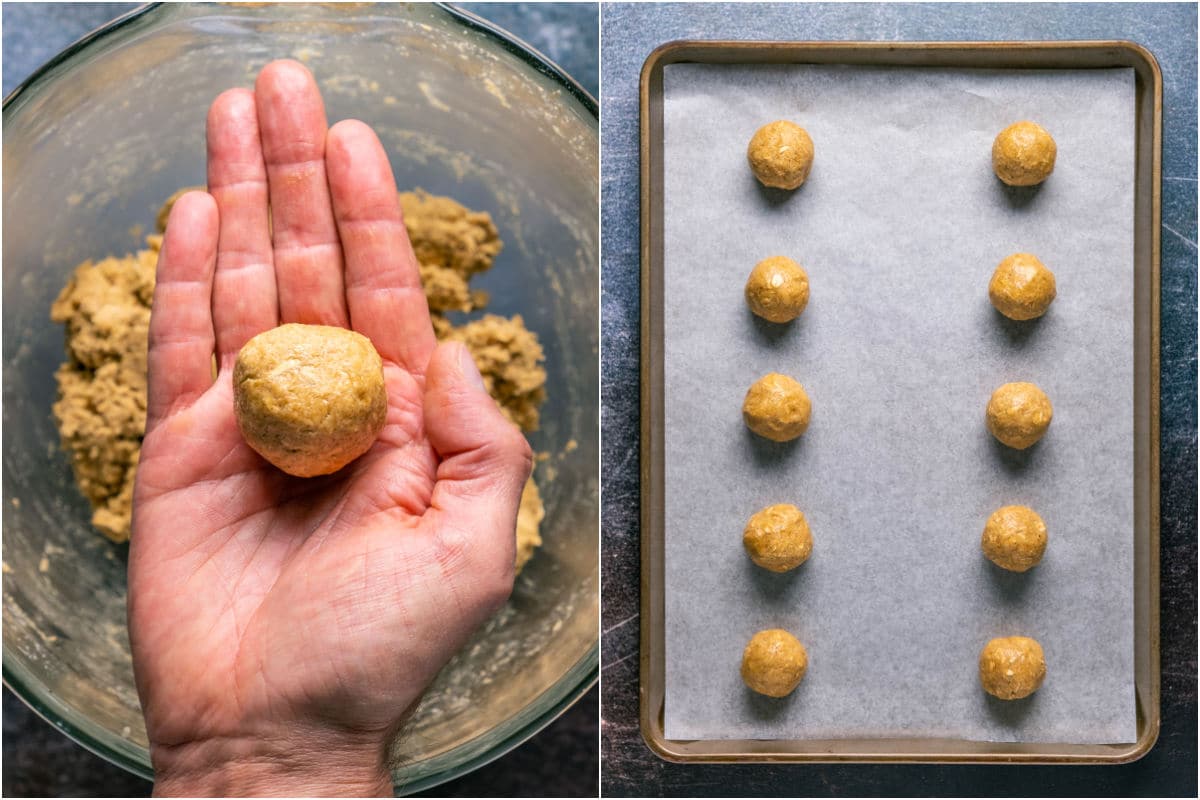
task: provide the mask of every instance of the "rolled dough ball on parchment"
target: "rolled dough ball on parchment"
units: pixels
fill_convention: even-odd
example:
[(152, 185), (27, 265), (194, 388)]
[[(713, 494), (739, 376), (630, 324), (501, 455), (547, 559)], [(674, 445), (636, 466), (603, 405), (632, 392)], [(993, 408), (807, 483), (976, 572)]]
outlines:
[(787, 696), (800, 684), (807, 670), (808, 660), (805, 648), (793, 635), (783, 629), (767, 629), (755, 634), (744, 650), (741, 667), (741, 675), (746, 685), (755, 692), (772, 697), (779, 698)]
[(767, 124), (758, 129), (748, 144), (747, 156), (752, 172), (763, 185), (775, 188), (793, 190), (803, 184), (810, 172), (814, 156), (814, 148), (812, 140), (805, 129), (790, 121), (779, 120)]
[(776, 504), (764, 508), (751, 516), (743, 531), (743, 544), (751, 560), (759, 566), (777, 573), (786, 572), (804, 563), (812, 552), (813, 540), (809, 526), (803, 514), (796, 506), (789, 504)]
[(986, 557), (998, 566), (1009, 571), (1024, 572), (1038, 564), (1043, 557), (1048, 540), (1046, 525), (1039, 515), (1027, 506), (1003, 506), (991, 514), (985, 524), (980, 544)]
[(985, 691), (1001, 700), (1013, 700), (1028, 697), (1041, 687), (1046, 673), (1046, 666), (1043, 649), (1037, 641), (1029, 637), (1016, 636), (991, 639), (982, 650), (979, 659), (979, 678)]
[(748, 428), (758, 435), (777, 442), (785, 442), (796, 438), (803, 434), (808, 426), (811, 414), (811, 403), (802, 385), (790, 377), (777, 373), (769, 373), (753, 384), (746, 394), (743, 405), (743, 419)]
[(995, 137), (992, 150), (993, 167), (996, 175), (1005, 183), (1012, 186), (1029, 186), (1042, 183), (1052, 172), (1055, 165), (1057, 150), (1055, 141), (1045, 129), (1032, 121), (1020, 121), (1007, 127)]
[(988, 287), (989, 298), (994, 307), (1003, 315), (1013, 320), (1022, 321), (1034, 319), (1044, 315), (1056, 296), (1056, 280), (1053, 272), (1044, 266), (1036, 256), (1028, 253), (1017, 253), (1007, 257), (996, 267)]
[(986, 409), (986, 426), (995, 438), (1004, 444), (1015, 449), (1026, 449), (1041, 439), (1051, 423), (1053, 411), (1049, 398), (1035, 384), (1026, 382), (1005, 383), (993, 392)]
[(381, 359), (370, 340), (360, 334), (342, 328), (316, 325), (286, 324), (255, 336), (239, 351), (234, 371), (235, 414), (242, 436), (253, 449), (284, 472), (302, 478), (333, 473), (370, 449), (385, 424), (387, 399)]
[(762, 318), (775, 323), (786, 323), (798, 317), (804, 310), (809, 300), (809, 284), (806, 271), (792, 259), (782, 256), (773, 256), (759, 262), (752, 271), (746, 283), (744, 292), (747, 303), (753, 313)]

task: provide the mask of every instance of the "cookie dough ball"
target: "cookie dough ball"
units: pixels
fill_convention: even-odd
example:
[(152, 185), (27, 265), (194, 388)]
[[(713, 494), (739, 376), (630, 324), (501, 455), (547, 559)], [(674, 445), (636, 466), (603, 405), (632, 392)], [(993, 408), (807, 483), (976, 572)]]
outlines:
[(1028, 448), (1040, 440), (1050, 425), (1053, 411), (1049, 398), (1034, 384), (1025, 382), (1006, 383), (994, 391), (987, 406), (986, 415), (987, 428), (997, 440), (1010, 447), (1021, 450)]
[(796, 506), (789, 504), (776, 504), (764, 508), (752, 516), (745, 527), (743, 535), (743, 544), (752, 561), (759, 566), (777, 573), (786, 572), (804, 563), (812, 553), (813, 541), (809, 526), (803, 514)]
[(779, 120), (760, 127), (750, 141), (747, 152), (748, 161), (754, 174), (761, 183), (769, 187), (792, 190), (802, 185), (808, 176), (813, 162), (814, 150), (813, 142), (805, 129), (789, 121)]
[(744, 650), (741, 667), (741, 676), (748, 687), (758, 693), (777, 698), (785, 697), (797, 687), (805, 675), (808, 661), (805, 647), (793, 636), (783, 629), (770, 629), (761, 631), (754, 635)]
[(1017, 253), (1007, 257), (996, 267), (988, 287), (989, 297), (994, 307), (1006, 317), (1019, 321), (1035, 319), (1045, 314), (1056, 295), (1056, 281), (1053, 272), (1044, 266), (1036, 256), (1028, 253)]
[(752, 312), (762, 318), (775, 323), (785, 323), (794, 319), (804, 311), (809, 299), (809, 286), (806, 273), (802, 267), (790, 258), (779, 256), (773, 256), (759, 262), (752, 271), (745, 286), (745, 298)]
[(1042, 183), (1053, 171), (1056, 158), (1056, 142), (1045, 129), (1031, 121), (1020, 121), (1009, 126), (999, 133), (993, 142), (992, 155), (994, 171), (1003, 182), (1012, 186), (1030, 186)]
[(1043, 682), (1047, 670), (1043, 650), (1038, 641), (1027, 637), (1016, 636), (993, 639), (986, 644), (979, 657), (979, 673), (982, 686), (989, 694), (1004, 700), (1013, 700), (1027, 697), (1039, 689)]
[(991, 514), (985, 524), (981, 542), (982, 549), (987, 558), (1001, 568), (1016, 572), (1024, 572), (1038, 564), (1042, 558), (1047, 544), (1047, 530), (1045, 524), (1038, 514), (1027, 506), (1003, 506)]
[(803, 434), (808, 426), (811, 414), (811, 403), (803, 387), (791, 377), (776, 373), (769, 373), (753, 384), (746, 394), (743, 405), (743, 416), (745, 423), (755, 434), (777, 442), (787, 442)]
[(313, 325), (287, 324), (254, 336), (239, 352), (234, 370), (235, 414), (239, 428), (248, 445), (274, 465), (290, 475), (306, 477), (333, 473), (368, 450), (383, 428), (388, 407), (381, 359), (368, 338), (344, 328)]

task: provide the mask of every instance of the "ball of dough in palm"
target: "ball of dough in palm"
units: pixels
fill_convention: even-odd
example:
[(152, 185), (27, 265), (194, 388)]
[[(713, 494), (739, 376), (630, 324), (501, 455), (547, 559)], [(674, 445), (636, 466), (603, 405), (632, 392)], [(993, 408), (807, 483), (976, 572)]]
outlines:
[(752, 561), (759, 566), (777, 573), (786, 572), (804, 563), (812, 553), (813, 541), (809, 526), (803, 514), (796, 506), (789, 504), (775, 504), (767, 507), (752, 515), (744, 529), (743, 544)]
[(761, 183), (769, 187), (792, 190), (803, 184), (810, 172), (814, 155), (813, 142), (805, 129), (790, 121), (780, 120), (763, 125), (753, 136), (748, 146), (747, 155), (750, 166), (754, 174)]
[(1044, 315), (1056, 296), (1056, 281), (1053, 272), (1044, 266), (1036, 256), (1028, 253), (1017, 253), (1007, 257), (996, 267), (988, 287), (989, 297), (994, 307), (1002, 314), (1011, 319), (1021, 321), (1034, 319)]
[(1027, 697), (1039, 689), (1043, 682), (1046, 672), (1046, 665), (1042, 648), (1036, 640), (1027, 637), (1016, 636), (993, 639), (986, 644), (979, 657), (979, 673), (982, 686), (989, 694), (1003, 700), (1013, 700)]
[(1053, 411), (1049, 398), (1034, 384), (1026, 382), (1006, 383), (994, 391), (987, 406), (986, 415), (987, 428), (997, 440), (1010, 447), (1017, 449), (1026, 449), (1041, 439), (1051, 423)]
[(259, 334), (246, 343), (238, 354), (233, 375), (235, 414), (240, 431), (249, 446), (285, 473), (304, 477), (333, 473), (368, 450), (382, 430), (388, 409), (381, 359), (368, 338), (344, 328), (314, 325), (287, 324)]
[(752, 271), (745, 286), (745, 298), (752, 312), (762, 318), (775, 323), (785, 323), (794, 319), (804, 311), (809, 299), (809, 283), (804, 269), (792, 259), (782, 256), (773, 256), (759, 262)]
[(804, 433), (808, 426), (811, 414), (811, 403), (802, 385), (790, 377), (777, 373), (769, 373), (753, 384), (746, 394), (743, 405), (743, 419), (751, 431), (772, 441), (783, 442), (797, 438)]
[(797, 687), (804, 677), (808, 662), (806, 648), (793, 636), (783, 629), (770, 629), (761, 631), (754, 635), (744, 650), (741, 667), (741, 675), (746, 685), (755, 692), (775, 698), (785, 697)]
[(1014, 186), (1027, 186), (1039, 184), (1045, 180), (1054, 169), (1056, 158), (1056, 144), (1050, 133), (1032, 121), (1020, 121), (1007, 127), (996, 136), (992, 150), (993, 167), (996, 174), (1004, 183)]
[(987, 558), (1001, 568), (1016, 572), (1024, 572), (1038, 564), (1043, 557), (1047, 543), (1047, 529), (1041, 517), (1028, 506), (1003, 506), (991, 514), (986, 522), (981, 541), (982, 549)]

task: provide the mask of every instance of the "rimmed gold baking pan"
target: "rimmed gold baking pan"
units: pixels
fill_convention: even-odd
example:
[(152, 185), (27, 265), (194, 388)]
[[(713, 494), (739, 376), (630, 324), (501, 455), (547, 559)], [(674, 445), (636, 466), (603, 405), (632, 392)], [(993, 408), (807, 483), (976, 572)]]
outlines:
[[(1017, 42), (769, 42), (685, 41), (666, 44), (649, 55), (641, 74), (641, 577), (640, 724), (647, 743), (661, 758), (683, 762), (898, 762), (1124, 763), (1143, 756), (1156, 742), (1160, 725), (1159, 593), (1159, 354), (1162, 92), (1161, 72), (1152, 54), (1135, 43), (1116, 41)], [(676, 63), (801, 64), (1008, 69), (1062, 69), (1133, 68), (1136, 78), (1136, 117), (1134, 233), (1134, 592), (1137, 737), (1134, 743), (1091, 745), (987, 742), (947, 739), (711, 740), (670, 740), (664, 737), (664, 580), (663, 301), (663, 67)]]

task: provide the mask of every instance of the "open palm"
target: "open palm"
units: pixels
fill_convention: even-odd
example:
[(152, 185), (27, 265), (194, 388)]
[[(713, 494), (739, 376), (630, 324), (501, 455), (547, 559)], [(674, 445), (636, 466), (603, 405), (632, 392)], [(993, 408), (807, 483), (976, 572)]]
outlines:
[[(530, 447), (489, 398), (467, 351), (459, 344), (436, 344), (386, 154), (371, 129), (347, 120), (328, 130), (319, 91), (305, 67), (285, 60), (264, 67), (253, 90), (230, 90), (213, 102), (208, 121), (208, 192), (183, 195), (172, 210), (160, 258), (150, 329), (148, 420), (136, 482), (129, 574), (129, 618), (135, 670), (161, 791), (294, 792), (299, 780), (304, 794), (388, 791), (385, 750), (400, 721), (444, 663), (511, 592), (516, 510), (530, 467)], [(306, 480), (278, 472), (245, 444), (235, 423), (231, 374), (237, 352), (252, 335), (289, 321), (350, 327), (371, 339), (383, 359), (388, 398), (387, 424), (370, 452), (333, 475)], [(213, 382), (210, 363), (215, 351), (219, 370)]]

